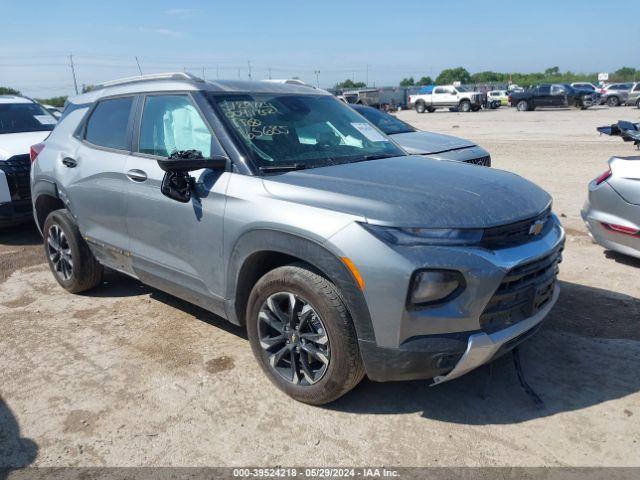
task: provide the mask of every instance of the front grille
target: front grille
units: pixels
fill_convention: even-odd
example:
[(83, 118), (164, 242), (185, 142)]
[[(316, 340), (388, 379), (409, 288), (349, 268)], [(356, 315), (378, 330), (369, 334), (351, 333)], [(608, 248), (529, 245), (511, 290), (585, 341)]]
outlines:
[(491, 157), (489, 156), (482, 156), (484, 157), (480, 157), (467, 160), (464, 161), (465, 163), (472, 164), (489, 167), (491, 166)]
[(23, 155), (16, 155), (3, 162), (0, 162), (0, 169), (5, 173), (11, 197), (13, 201), (20, 200), (31, 200), (30, 181), (30, 156), (27, 154)]
[(525, 220), (505, 225), (485, 229), (481, 242), (482, 247), (490, 249), (506, 248), (512, 246), (520, 245), (528, 242), (547, 232), (553, 222), (551, 222), (551, 206), (544, 211), (536, 216)]
[(483, 331), (490, 334), (513, 325), (534, 315), (544, 307), (552, 298), (557, 276), (559, 270), (558, 265), (562, 259), (563, 244), (541, 259), (516, 267), (509, 271), (480, 316), (480, 325)]

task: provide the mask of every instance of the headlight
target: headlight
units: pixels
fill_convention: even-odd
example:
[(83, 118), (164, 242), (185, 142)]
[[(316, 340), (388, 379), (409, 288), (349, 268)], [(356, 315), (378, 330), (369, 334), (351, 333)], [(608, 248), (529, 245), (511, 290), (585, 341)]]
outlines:
[(465, 289), (465, 283), (464, 278), (460, 272), (448, 270), (421, 270), (416, 272), (413, 276), (410, 286), (408, 302), (409, 307), (415, 307), (432, 305), (444, 302), (449, 300)]
[(449, 229), (437, 228), (433, 229), (429, 228), (404, 228), (386, 227), (362, 223), (362, 226), (376, 236), (386, 242), (393, 245), (411, 246), (426, 245), (474, 245), (479, 243), (483, 235), (483, 229)]

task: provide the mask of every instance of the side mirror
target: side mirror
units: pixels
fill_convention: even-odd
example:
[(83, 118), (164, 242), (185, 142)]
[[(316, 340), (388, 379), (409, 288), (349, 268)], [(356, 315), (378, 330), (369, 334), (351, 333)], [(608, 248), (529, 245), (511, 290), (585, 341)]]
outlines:
[(205, 168), (216, 170), (225, 170), (228, 159), (222, 156), (217, 156), (210, 158), (200, 158), (196, 155), (184, 155), (181, 159), (179, 153), (166, 159), (161, 159), (156, 162), (165, 173), (161, 186), (161, 192), (167, 197), (182, 203), (188, 203), (191, 199), (193, 187), (195, 183), (194, 178), (190, 176), (188, 172)]

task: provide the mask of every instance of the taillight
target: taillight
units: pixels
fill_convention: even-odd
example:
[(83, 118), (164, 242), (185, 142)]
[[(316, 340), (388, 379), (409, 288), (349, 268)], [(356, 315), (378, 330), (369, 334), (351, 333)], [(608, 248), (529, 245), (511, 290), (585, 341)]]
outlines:
[(600, 175), (594, 180), (595, 184), (595, 185), (599, 185), (608, 179), (612, 175), (612, 171), (610, 167), (608, 170), (604, 172)]
[(604, 228), (611, 231), (622, 234), (640, 238), (640, 230), (631, 227), (627, 227), (619, 225), (601, 222)]
[(44, 149), (45, 145), (44, 143), (37, 143), (39, 144), (32, 145), (30, 148), (30, 158), (32, 164), (36, 161), (37, 157), (42, 151)]

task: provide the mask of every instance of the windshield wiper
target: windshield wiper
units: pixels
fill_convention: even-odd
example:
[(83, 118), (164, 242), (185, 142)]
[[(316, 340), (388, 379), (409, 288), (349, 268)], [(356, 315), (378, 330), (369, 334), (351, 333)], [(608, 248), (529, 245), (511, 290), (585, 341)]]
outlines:
[(289, 171), (302, 170), (311, 167), (307, 164), (301, 163), (294, 163), (292, 164), (274, 165), (260, 166), (259, 169), (264, 172), (284, 172)]
[(365, 155), (355, 161), (355, 162), (359, 162), (373, 160), (383, 159), (388, 158), (392, 158), (397, 156), (399, 155), (381, 154), (372, 154), (368, 155)]

